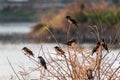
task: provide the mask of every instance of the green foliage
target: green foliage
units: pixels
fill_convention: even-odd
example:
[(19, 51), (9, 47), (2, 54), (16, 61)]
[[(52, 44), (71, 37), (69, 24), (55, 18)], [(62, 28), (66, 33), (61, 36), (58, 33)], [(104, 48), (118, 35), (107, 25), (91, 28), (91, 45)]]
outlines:
[[(119, 27), (120, 25), (120, 9), (119, 9), (115, 11), (113, 10), (102, 11), (94, 12), (83, 12), (85, 13), (79, 16), (77, 17), (79, 18), (75, 18), (81, 23), (85, 21), (87, 22), (88, 22), (92, 24), (96, 24), (100, 22), (101, 23), (107, 26), (112, 27)], [(81, 21), (80, 19), (81, 17), (84, 21)]]

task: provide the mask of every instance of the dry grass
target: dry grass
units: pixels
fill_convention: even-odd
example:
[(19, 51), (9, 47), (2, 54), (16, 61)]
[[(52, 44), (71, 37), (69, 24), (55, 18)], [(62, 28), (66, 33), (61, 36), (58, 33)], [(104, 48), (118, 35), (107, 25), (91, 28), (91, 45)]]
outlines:
[[(120, 63), (118, 63), (120, 59), (120, 52), (118, 53), (113, 53), (109, 48), (109, 53), (106, 51), (102, 49), (97, 52), (92, 56), (91, 49), (88, 50), (87, 47), (83, 49), (78, 45), (80, 45), (78, 41), (78, 44), (75, 45), (70, 47), (69, 46), (65, 46), (64, 48), (65, 54), (61, 56), (57, 55), (54, 53), (49, 51), (49, 50), (46, 46), (47, 51), (45, 51), (43, 50), (43, 46), (41, 46), (40, 50), (43, 54), (43, 56), (46, 61), (48, 69), (46, 70), (40, 65), (38, 61), (30, 57), (29, 57), (31, 61), (34, 61), (36, 65), (36, 67), (32, 69), (26, 71), (24, 67), (20, 66), (19, 66), (21, 69), (21, 71), (19, 71), (19, 74), (16, 73), (9, 60), (8, 58), (10, 65), (16, 75), (16, 78), (19, 80), (89, 80), (87, 79), (94, 80), (120, 80), (120, 65), (115, 65), (116, 63), (120, 64)], [(56, 39), (55, 37), (49, 29), (47, 27), (47, 29), (51, 35), (55, 40), (56, 44), (61, 48), (63, 48)], [(93, 31), (95, 31), (98, 40), (100, 40), (100, 35), (97, 29), (97, 25), (96, 27), (92, 27)], [(29, 75), (32, 73), (37, 73), (38, 77), (35, 79), (31, 79), (31, 77)], [(17, 80), (12, 78), (11, 80)], [(66, 35), (69, 36), (69, 34)], [(31, 75), (34, 76), (36, 75)]]
[[(102, 49), (97, 52), (92, 56), (92, 48), (90, 49), (89, 50), (86, 46), (84, 49), (79, 46), (81, 42), (80, 42), (81, 40), (79, 38), (79, 30), (75, 30), (78, 34), (75, 35), (78, 37), (78, 45), (77, 43), (76, 45), (71, 47), (67, 46), (62, 47), (59, 43), (55, 36), (48, 28), (44, 27), (44, 30), (51, 34), (52, 38), (54, 38), (56, 45), (63, 49), (65, 53), (64, 55), (60, 56), (55, 53), (49, 51), (48, 47), (46, 47), (47, 51), (45, 51), (43, 50), (43, 46), (41, 46), (40, 50), (43, 55), (44, 59), (46, 60), (47, 66), (48, 69), (46, 70), (40, 65), (38, 61), (30, 57), (29, 57), (32, 62), (33, 60), (37, 67), (29, 66), (33, 68), (32, 69), (26, 70), (25, 69), (22, 65), (20, 66), (18, 66), (22, 69), (17, 73), (12, 66), (8, 58), (8, 62), (9, 62), (11, 67), (16, 75), (15, 78), (12, 75), (10, 80), (48, 80), (120, 80), (120, 52), (114, 54), (109, 46), (109, 53), (106, 51)], [(62, 22), (62, 20), (67, 13), (68, 15), (68, 11), (66, 8), (66, 10), (63, 14), (63, 11), (61, 11), (62, 15), (60, 15), (56, 16), (53, 20), (48, 22), (47, 24), (50, 25), (55, 26), (55, 28), (62, 25), (63, 26), (65, 22)], [(95, 27), (90, 27), (91, 31), (93, 31), (89, 33), (93, 34), (94, 38), (99, 41), (101, 38), (101, 34), (100, 34), (97, 26), (93, 26)], [(96, 4), (92, 4), (92, 8), (96, 10), (103, 10), (108, 5), (104, 3), (94, 5)], [(69, 27), (67, 33), (67, 38), (66, 40), (68, 41), (70, 36), (69, 32), (71, 28), (69, 28), (74, 26), (67, 26)], [(32, 79), (29, 75), (32, 73), (36, 73), (37, 74), (31, 76), (35, 76), (38, 75), (36, 79)], [(103, 33), (102, 37), (104, 35)], [(102, 6), (100, 5), (102, 4)], [(18, 79), (15, 79), (16, 78)]]

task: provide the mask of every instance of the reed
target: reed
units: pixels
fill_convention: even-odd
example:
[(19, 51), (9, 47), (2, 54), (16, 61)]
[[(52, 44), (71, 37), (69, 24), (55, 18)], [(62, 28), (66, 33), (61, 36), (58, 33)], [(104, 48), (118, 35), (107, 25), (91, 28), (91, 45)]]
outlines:
[[(37, 64), (35, 68), (32, 70), (30, 70), (26, 71), (23, 66), (20, 68), (24, 71), (18, 71), (23, 74), (17, 74), (13, 67), (12, 66), (9, 60), (7, 61), (9, 62), (11, 67), (16, 75), (16, 77), (20, 80), (32, 80), (32, 78), (30, 77), (26, 77), (32, 73), (37, 73), (38, 76), (39, 75), (35, 80), (71, 80), (115, 80), (120, 79), (120, 65), (115, 65), (117, 66), (113, 67), (115, 64), (119, 62), (120, 58), (120, 52), (118, 53), (112, 53), (109, 48), (109, 52), (106, 51), (101, 48), (99, 51), (94, 53), (94, 55), (90, 55), (92, 54), (92, 48), (88, 50), (88, 48), (87, 47), (83, 49), (78, 45), (81, 45), (79, 41), (81, 40), (78, 40), (78, 44), (77, 44), (73, 46), (62, 46), (59, 42), (55, 37), (54, 33), (52, 32), (47, 28), (46, 28), (47, 30), (51, 35), (54, 39), (56, 43), (60, 48), (64, 50), (65, 54), (61, 55), (61, 56), (49, 51), (49, 49), (50, 48), (46, 47), (47, 51), (44, 51), (43, 46), (44, 45), (41, 45), (38, 55), (38, 56), (41, 55), (40, 53), (39, 55), (40, 51), (46, 62), (47, 66), (47, 69), (44, 69), (39, 63), (39, 62), (31, 57), (29, 57), (30, 59), (28, 60), (34, 61), (36, 65)], [(101, 34), (100, 34), (98, 29), (97, 26), (91, 26), (90, 29), (92, 30), (92, 34), (95, 36), (97, 41), (101, 39)], [(70, 32), (66, 32), (67, 34), (67, 41), (68, 41)], [(112, 57), (110, 56), (111, 54), (112, 56)], [(75, 26), (70, 26), (73, 27)], [(76, 35), (77, 36), (80, 34)], [(31, 75), (34, 76), (36, 75)], [(70, 31), (69, 29), (68, 31)], [(77, 29), (76, 31), (78, 31)], [(40, 72), (38, 73), (36, 72)], [(19, 77), (20, 76), (22, 77)]]

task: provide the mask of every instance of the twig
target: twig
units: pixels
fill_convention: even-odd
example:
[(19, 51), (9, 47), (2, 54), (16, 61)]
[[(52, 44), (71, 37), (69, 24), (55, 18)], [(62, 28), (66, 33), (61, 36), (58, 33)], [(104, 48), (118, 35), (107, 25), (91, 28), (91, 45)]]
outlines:
[(8, 62), (12, 69), (14, 73), (18, 79), (19, 80), (20, 80), (20, 79), (13, 67), (9, 59), (8, 60), (8, 56), (7, 58)]
[[(54, 74), (47, 69), (48, 72), (54, 76)], [(42, 50), (43, 54), (45, 57), (46, 59), (46, 57), (44, 53), (43, 48)], [(55, 77), (59, 80), (60, 80), (58, 76)]]
[(30, 57), (27, 58), (29, 58), (35, 62), (39, 64), (39, 62), (34, 59)]
[(43, 45), (42, 44), (38, 52), (38, 57), (39, 55), (41, 50)]
[(120, 65), (113, 73), (110, 77), (110, 79), (108, 80), (111, 80), (113, 76), (115, 73), (116, 72), (120, 69)]
[[(59, 61), (61, 62), (61, 64), (64, 64), (61, 62), (61, 60), (58, 59), (57, 61), (50, 56), (50, 53), (49, 56), (52, 61), (55, 62), (56, 65), (57, 65), (57, 67), (58, 67), (63, 70), (68, 76), (71, 77), (71, 75), (65, 69), (63, 69), (63, 67), (59, 63), (56, 62)], [(52, 68), (55, 68), (51, 64), (49, 64)], [(65, 60), (62, 60), (62, 61), (67, 61), (67, 58)], [(43, 53), (45, 52), (42, 49)], [(47, 49), (49, 53), (48, 47)], [(61, 70), (60, 71), (62, 74), (65, 75), (61, 72)], [(58, 72), (62, 76), (61, 74), (57, 71), (56, 72)], [(64, 55), (64, 57), (66, 56)], [(56, 69), (53, 69), (56, 70)], [(46, 56), (44, 55), (44, 56)], [(45, 57), (45, 58), (47, 58)], [(56, 56), (57, 57), (57, 56)], [(50, 62), (49, 62), (50, 63)]]
[(46, 27), (47, 30), (51, 35), (59, 46), (61, 48), (60, 44), (55, 37), (55, 35)]

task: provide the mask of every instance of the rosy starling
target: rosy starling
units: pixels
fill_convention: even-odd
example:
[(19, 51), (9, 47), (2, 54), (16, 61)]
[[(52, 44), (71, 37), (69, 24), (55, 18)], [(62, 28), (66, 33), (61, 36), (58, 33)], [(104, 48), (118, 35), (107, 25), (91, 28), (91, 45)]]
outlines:
[(102, 39), (102, 45), (104, 49), (108, 52), (109, 52), (108, 46), (107, 43), (106, 44), (104, 39)]
[(70, 24), (73, 24), (78, 28), (77, 22), (72, 18), (70, 17), (72, 16), (66, 16), (66, 18)]
[(62, 49), (57, 46), (55, 47), (54, 47), (57, 55), (63, 55), (65, 53)]
[(66, 43), (65, 44), (69, 46), (73, 46), (76, 42), (76, 39), (71, 39), (73, 40), (70, 40)]
[(46, 69), (47, 69), (46, 63), (42, 56), (38, 56), (38, 59), (41, 65)]
[(97, 42), (97, 45), (93, 48), (92, 53), (93, 56), (94, 52), (99, 51), (101, 47), (101, 42)]
[(32, 56), (34, 57), (34, 55), (32, 51), (26, 47), (25, 46), (22, 50), (25, 52), (23, 53), (29, 57)]

